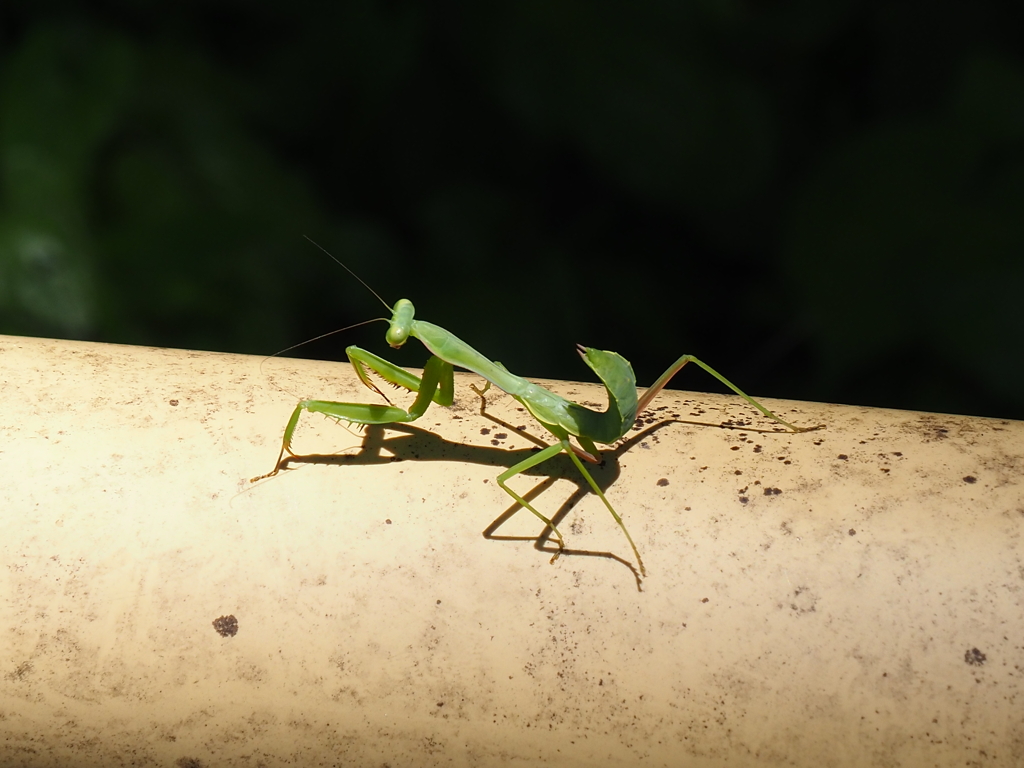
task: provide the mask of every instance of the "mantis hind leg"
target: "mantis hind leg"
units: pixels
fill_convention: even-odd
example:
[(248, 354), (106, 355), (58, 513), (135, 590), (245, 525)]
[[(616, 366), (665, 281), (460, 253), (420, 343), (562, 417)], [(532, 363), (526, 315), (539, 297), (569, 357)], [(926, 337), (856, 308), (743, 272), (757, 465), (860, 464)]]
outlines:
[(797, 433), (822, 429), (826, 425), (818, 425), (810, 427), (797, 427), (782, 419), (743, 391), (717, 371), (693, 355), (686, 354), (681, 357), (667, 369), (655, 383), (645, 391), (638, 401), (637, 414), (643, 412), (654, 398), (683, 367), (692, 362), (708, 373), (760, 411), (765, 416), (777, 422), (793, 432)]
[[(360, 362), (371, 368), (386, 380), (417, 392), (417, 397), (408, 411), (393, 406), (314, 400), (299, 401), (286, 426), (279, 455), (272, 472), (249, 479), (254, 482), (276, 475), (280, 469), (286, 453), (290, 456), (295, 455), (291, 448), (291, 443), (302, 412), (320, 413), (337, 421), (353, 424), (372, 425), (411, 422), (422, 416), (433, 400), (443, 405), (451, 405), (453, 398), (453, 365), (433, 356), (427, 361), (422, 379), (367, 352), (372, 359), (360, 358)], [(368, 379), (349, 351), (353, 364), (364, 383), (379, 392)]]
[(630, 545), (636, 558), (642, 576), (646, 576), (646, 570), (639, 552), (629, 532), (622, 519), (614, 509), (598, 485), (578, 457), (574, 451), (566, 451), (581, 473), (585, 478), (593, 491), (597, 494), (621, 529)]

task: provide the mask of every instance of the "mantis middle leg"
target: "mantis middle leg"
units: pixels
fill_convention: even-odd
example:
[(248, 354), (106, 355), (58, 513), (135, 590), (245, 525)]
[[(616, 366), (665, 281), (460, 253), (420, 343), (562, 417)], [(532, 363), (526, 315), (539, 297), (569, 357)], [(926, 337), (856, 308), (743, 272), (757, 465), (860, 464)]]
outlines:
[[(638, 563), (641, 575), (646, 576), (646, 570), (638, 550), (622, 519), (614, 509), (596, 482), (575, 453), (567, 435), (551, 445), (510, 468), (497, 477), (497, 484), (519, 504), (528, 510), (547, 525), (557, 538), (558, 549), (550, 560), (554, 562), (564, 550), (564, 539), (552, 521), (543, 515), (522, 497), (506, 485), (506, 481), (554, 457), (563, 452), (567, 453), (594, 492), (598, 495), (623, 532), (631, 546)], [(551, 431), (551, 425), (544, 425)]]

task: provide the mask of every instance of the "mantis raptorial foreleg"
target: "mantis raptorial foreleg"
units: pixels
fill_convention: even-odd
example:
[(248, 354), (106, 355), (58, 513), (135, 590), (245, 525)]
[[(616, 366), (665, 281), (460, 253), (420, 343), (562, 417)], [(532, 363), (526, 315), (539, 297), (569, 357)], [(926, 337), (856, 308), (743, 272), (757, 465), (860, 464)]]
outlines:
[[(708, 365), (691, 355), (682, 356), (640, 397), (631, 365), (617, 353), (578, 346), (582, 360), (601, 378), (609, 398), (608, 410), (597, 412), (569, 400), (508, 371), (503, 365), (492, 361), (443, 328), (414, 318), (414, 307), (408, 299), (401, 299), (394, 305), (386, 338), (392, 348), (402, 347), (410, 336), (419, 339), (432, 354), (421, 378), (357, 346), (347, 348), (347, 355), (363, 384), (384, 396), (370, 379), (366, 369), (372, 370), (386, 381), (418, 393), (409, 410), (388, 406), (303, 399), (295, 408), (287, 424), (277, 462), (271, 472), (251, 479), (255, 481), (277, 474), (286, 453), (292, 456), (291, 442), (302, 411), (319, 413), (342, 422), (370, 425), (410, 422), (422, 416), (432, 402), (449, 407), (453, 401), (453, 365), (476, 373), (488, 381), (483, 390), (475, 389), (482, 397), (492, 383), (520, 402), (557, 441), (498, 475), (497, 484), (520, 505), (530, 511), (554, 533), (559, 547), (552, 561), (564, 550), (565, 541), (553, 522), (505, 484), (512, 478), (566, 452), (592, 489), (597, 494), (623, 532), (637, 560), (641, 574), (646, 575), (642, 558), (625, 524), (580, 459), (598, 462), (596, 443), (611, 445), (628, 433), (638, 415), (679, 370), (692, 361), (764, 414), (793, 432), (804, 432), (822, 427), (794, 427), (757, 402)], [(574, 436), (580, 445), (570, 442)]]
[(372, 369), (387, 381), (417, 392), (417, 397), (408, 411), (392, 406), (313, 400), (303, 400), (297, 404), (286, 426), (278, 459), (272, 472), (249, 479), (254, 482), (276, 475), (279, 471), (285, 454), (292, 456), (291, 443), (302, 412), (319, 413), (340, 422), (365, 425), (379, 425), (414, 421), (424, 413), (432, 400), (443, 406), (451, 406), (454, 394), (453, 367), (434, 355), (427, 361), (422, 378), (355, 346), (345, 350), (361, 381), (368, 387), (387, 399), (367, 376), (364, 366)]

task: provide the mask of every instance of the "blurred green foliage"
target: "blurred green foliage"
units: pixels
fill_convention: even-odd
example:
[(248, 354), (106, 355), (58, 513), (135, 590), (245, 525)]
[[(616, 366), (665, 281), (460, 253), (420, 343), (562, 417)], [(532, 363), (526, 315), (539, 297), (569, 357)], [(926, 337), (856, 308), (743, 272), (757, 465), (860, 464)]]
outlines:
[[(1024, 418), (1023, 313), (1016, 304), (1024, 287), (1024, 64), (1020, 58), (1021, 11), (989, 5), (797, 1), (776, 7), (724, 2), (368, 2), (185, 2), (166, 7), (126, 0), (90, 4), (9, 0), (0, 9), (0, 332), (264, 354), (385, 311), (363, 288), (301, 237), (307, 234), (348, 264), (389, 302), (408, 296), (420, 312), (524, 376), (574, 378), (588, 374), (572, 351), (576, 342), (622, 352), (647, 384), (682, 352), (696, 353), (755, 394)], [(342, 359), (348, 342), (384, 350), (382, 324), (299, 352)], [(712, 381), (688, 374), (677, 386), (714, 389)], [(426, 354), (409, 348), (395, 359), (420, 366)]]

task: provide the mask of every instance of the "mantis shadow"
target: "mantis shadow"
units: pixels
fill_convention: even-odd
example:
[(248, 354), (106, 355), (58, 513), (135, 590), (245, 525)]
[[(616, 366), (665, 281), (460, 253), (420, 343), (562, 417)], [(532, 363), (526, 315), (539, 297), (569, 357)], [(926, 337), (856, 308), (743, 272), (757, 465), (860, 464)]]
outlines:
[[(386, 426), (370, 425), (363, 430), (363, 441), (356, 454), (309, 454), (285, 456), (278, 467), (283, 471), (291, 465), (316, 464), (339, 466), (364, 466), (394, 463), (404, 461), (450, 461), (492, 466), (498, 473), (517, 464), (547, 445), (544, 441), (485, 412), (486, 418), (534, 443), (539, 447), (514, 449), (474, 445), (446, 440), (432, 432), (409, 424), (395, 423)], [(556, 527), (585, 496), (593, 495), (590, 487), (569, 458), (563, 453), (519, 474), (545, 479), (521, 496), (531, 502), (561, 479), (571, 481), (577, 487), (549, 518)], [(485, 539), (500, 541), (532, 541), (536, 550), (552, 555), (552, 562), (557, 556), (566, 555), (611, 559), (627, 567), (633, 575), (640, 590), (641, 577), (635, 566), (627, 560), (611, 552), (576, 549), (567, 547), (561, 550), (551, 543), (553, 532), (546, 524), (538, 537), (497, 535), (496, 530), (523, 508), (515, 501), (481, 532)], [(604, 492), (618, 479), (620, 472), (619, 457), (637, 443), (656, 431), (670, 424), (673, 420), (664, 420), (643, 430), (602, 453), (600, 463), (587, 466), (599, 488)], [(389, 436), (388, 432), (401, 434)]]

